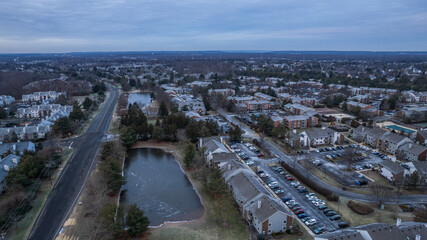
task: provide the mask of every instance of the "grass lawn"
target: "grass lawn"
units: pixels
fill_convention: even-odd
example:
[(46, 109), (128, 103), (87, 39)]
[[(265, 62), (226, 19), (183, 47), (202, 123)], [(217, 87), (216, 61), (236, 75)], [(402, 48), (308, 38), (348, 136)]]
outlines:
[(72, 150), (67, 148), (64, 152), (63, 159), (61, 165), (55, 172), (52, 176), (52, 181), (45, 180), (41, 186), (40, 193), (33, 202), (31, 210), (26, 214), (24, 218), (15, 225), (10, 231), (10, 235), (8, 239), (12, 240), (16, 240), (27, 239), (37, 218), (41, 211), (46, 201), (48, 196), (61, 172), (59, 169), (66, 163), (72, 154)]
[(354, 212), (349, 208), (348, 209), (347, 204), (350, 199), (342, 197), (339, 198), (341, 199), (337, 202), (326, 201), (328, 207), (332, 209), (341, 215), (342, 219), (350, 223), (350, 226), (358, 226), (378, 222), (387, 223), (391, 224), (395, 223), (397, 218), (401, 218), (403, 222), (404, 221), (412, 221), (413, 218), (413, 214), (409, 212), (404, 212), (396, 205), (385, 205), (384, 210), (380, 210), (376, 203), (369, 203), (361, 202), (362, 204), (371, 206), (374, 210), (374, 212), (367, 215), (360, 215)]

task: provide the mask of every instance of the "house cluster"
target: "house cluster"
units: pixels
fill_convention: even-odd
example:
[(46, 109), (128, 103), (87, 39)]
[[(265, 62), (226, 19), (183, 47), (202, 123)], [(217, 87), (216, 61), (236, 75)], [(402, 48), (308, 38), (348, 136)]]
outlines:
[(0, 194), (3, 192), (6, 186), (6, 177), (9, 171), (17, 166), (21, 159), (22, 158), (18, 156), (21, 155), (26, 151), (35, 151), (35, 147), (34, 143), (30, 142), (18, 142), (16, 143), (6, 143), (0, 144)]
[(390, 240), (420, 240), (427, 239), (427, 224), (418, 222), (401, 222), (401, 219), (397, 219), (397, 223), (395, 224), (375, 223), (352, 228), (348, 229), (320, 235), (314, 237), (314, 240), (342, 240), (346, 239), (351, 240), (381, 240), (385, 239)]
[(406, 136), (384, 130), (380, 128), (376, 127), (372, 128), (366, 127), (362, 125), (353, 130), (353, 139), (367, 144), (373, 148), (378, 149), (386, 153), (395, 155), (399, 158), (403, 160), (410, 161), (426, 161), (427, 148), (426, 147), (416, 143), (412, 140)]
[(410, 91), (402, 91), (400, 99), (402, 102), (409, 103), (423, 103), (427, 102), (427, 92), (420, 92), (412, 90), (408, 90)]
[(204, 150), (209, 166), (220, 168), (227, 186), (232, 192), (237, 204), (241, 211), (243, 219), (256, 231), (260, 234), (266, 235), (270, 235), (274, 233), (284, 232), (293, 225), (293, 218), (291, 213), (287, 210), (282, 201), (274, 197), (266, 187), (262, 183), (256, 174), (245, 165), (238, 161), (238, 156), (234, 153), (229, 151), (223, 142), (223, 137), (199, 138), (199, 148)]
[(322, 127), (318, 129), (309, 129), (298, 133), (294, 130), (288, 133), (285, 140), (289, 145), (295, 148), (306, 147), (313, 147), (325, 145), (338, 145), (343, 143), (345, 139), (344, 135), (341, 133), (331, 129)]
[(202, 116), (206, 114), (206, 108), (203, 101), (200, 97), (195, 97), (189, 93), (191, 89), (184, 88), (178, 87), (174, 84), (163, 84), (162, 87), (167, 95), (168, 95), (172, 103), (173, 103), (179, 108), (177, 109), (185, 112), (186, 116), (198, 120), (203, 118)]
[(0, 142), (11, 142), (31, 140), (41, 139), (45, 138), (48, 133), (50, 132), (51, 128), (49, 125), (38, 125), (36, 126), (28, 126), (18, 127), (0, 128)]
[(4, 107), (9, 105), (15, 102), (15, 98), (11, 96), (7, 95), (0, 95), (0, 107)]
[(31, 94), (26, 94), (22, 95), (22, 101), (27, 103), (30, 102), (50, 101), (55, 101), (60, 95), (64, 95), (65, 97), (66, 93), (65, 92), (47, 91), (45, 92), (35, 92)]
[(50, 104), (46, 103), (48, 104), (34, 105), (33, 105), (27, 108), (18, 108), (15, 115), (18, 118), (23, 118), (27, 119), (32, 118), (47, 118), (53, 115), (68, 116), (71, 111), (72, 113), (73, 107), (74, 106), (62, 106), (59, 104)]
[(419, 104), (420, 105), (409, 106), (411, 107), (406, 107), (400, 110), (396, 113), (396, 116), (400, 118), (402, 121), (407, 122), (413, 123), (418, 122), (423, 122), (427, 121), (427, 105), (423, 105)]
[[(401, 183), (415, 172), (417, 172), (419, 184), (427, 184), (427, 148), (424, 146), (416, 143), (408, 137), (381, 129), (377, 127), (371, 128), (360, 126), (353, 130), (353, 138), (383, 152), (394, 155), (398, 159), (406, 162), (403, 164), (399, 164), (389, 159), (383, 160), (379, 165), (379, 171), (382, 176), (392, 182)], [(425, 133), (421, 132), (420, 137)]]

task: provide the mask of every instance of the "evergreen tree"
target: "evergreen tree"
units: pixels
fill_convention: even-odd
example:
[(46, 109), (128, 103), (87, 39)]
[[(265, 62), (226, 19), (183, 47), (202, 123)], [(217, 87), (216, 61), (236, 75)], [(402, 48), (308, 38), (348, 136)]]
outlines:
[(168, 110), (165, 102), (163, 101), (161, 101), (159, 108), (158, 114), (160, 117), (164, 117), (168, 115)]
[(146, 231), (148, 226), (150, 222), (149, 220), (144, 214), (143, 210), (140, 209), (136, 204), (132, 204), (129, 208), (126, 219), (126, 225), (127, 225), (129, 229), (128, 230), (129, 235), (133, 237), (140, 235)]
[(193, 164), (195, 155), (196, 155), (196, 150), (194, 144), (189, 143), (189, 144), (186, 145), (184, 151), (184, 163), (187, 168), (188, 168)]
[(87, 110), (88, 109), (92, 106), (93, 102), (89, 97), (86, 97), (82, 105), (83, 105), (83, 108)]

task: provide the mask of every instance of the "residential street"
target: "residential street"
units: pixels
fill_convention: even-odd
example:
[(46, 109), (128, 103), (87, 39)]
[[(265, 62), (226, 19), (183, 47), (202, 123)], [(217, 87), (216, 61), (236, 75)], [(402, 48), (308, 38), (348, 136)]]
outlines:
[(28, 239), (42, 240), (54, 239), (62, 227), (63, 224), (73, 208), (95, 163), (96, 155), (102, 140), (109, 127), (111, 119), (119, 94), (117, 89), (110, 87), (109, 90), (111, 94), (109, 98), (104, 106), (95, 118), (84, 135), (78, 138), (73, 139), (73, 144), (74, 152), (65, 166), (56, 184), (49, 195), (44, 207), (37, 220)]

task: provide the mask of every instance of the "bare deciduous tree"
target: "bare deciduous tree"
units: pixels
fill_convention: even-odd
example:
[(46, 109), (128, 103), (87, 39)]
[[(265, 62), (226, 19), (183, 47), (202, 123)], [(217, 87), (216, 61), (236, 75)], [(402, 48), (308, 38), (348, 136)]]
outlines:
[(372, 193), (376, 198), (378, 202), (380, 207), (389, 195), (390, 195), (391, 191), (387, 186), (381, 184), (375, 183), (371, 185), (370, 189)]

